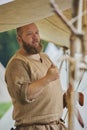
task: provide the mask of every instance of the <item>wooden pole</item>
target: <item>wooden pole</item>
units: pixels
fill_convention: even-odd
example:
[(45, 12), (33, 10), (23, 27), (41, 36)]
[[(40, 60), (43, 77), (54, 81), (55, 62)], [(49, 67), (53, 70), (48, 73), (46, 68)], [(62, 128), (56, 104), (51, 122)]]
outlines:
[(75, 85), (76, 81), (80, 81), (79, 80), (81, 77), (81, 73), (80, 73), (81, 71), (79, 70), (84, 69), (85, 64), (83, 64), (83, 66), (80, 66), (80, 64), (84, 63), (84, 61), (83, 62), (84, 58), (85, 46), (86, 45), (84, 41), (85, 41), (84, 36), (84, 34), (82, 28), (82, 19), (81, 15), (82, 17), (83, 4), (83, 0), (73, 0), (73, 6), (72, 10), (73, 10), (72, 16), (73, 18), (77, 16), (78, 14), (78, 19), (74, 24), (74, 25), (71, 24), (59, 9), (55, 3), (53, 2), (55, 1), (51, 1), (51, 4), (54, 9), (54, 10), (56, 13), (66, 25), (70, 30), (71, 31), (70, 44), (70, 58), (67, 59), (71, 62), (69, 62), (69, 79), (68, 90), (69, 90), (71, 91), (67, 91), (67, 99), (68, 115), (68, 130), (75, 130), (74, 126), (75, 124), (75, 120), (74, 118), (77, 100), (78, 99), (78, 95), (77, 92), (74, 91), (76, 86)]
[[(87, 27), (87, 12), (83, 17), (83, 26), (86, 27)], [(87, 0), (83, 0), (83, 11), (86, 11), (87, 9)]]
[[(84, 37), (84, 41), (83, 42), (85, 50), (84, 51), (84, 55), (85, 59), (84, 59), (87, 64), (87, 12), (83, 17), (83, 29), (85, 33)], [(83, 11), (87, 11), (87, 0), (83, 0)]]
[[(69, 76), (70, 74), (69, 78), (70, 77), (69, 81), (72, 87), (73, 87), (73, 91), (69, 93), (68, 94), (68, 111), (69, 109), (68, 118), (68, 130), (75, 130), (74, 125), (75, 127), (75, 119), (74, 115), (75, 117), (76, 102), (78, 98), (78, 96), (77, 92), (74, 91), (76, 86), (75, 85), (76, 81), (80, 80), (79, 79), (79, 70), (78, 66), (80, 63), (82, 59), (83, 55), (83, 51), (82, 38), (83, 35), (81, 36), (74, 35), (72, 32), (70, 39), (70, 57), (73, 57), (75, 61), (74, 64), (70, 63), (70, 67), (69, 71), (70, 69)], [(78, 21), (74, 23), (74, 25), (77, 29), (77, 31), (79, 34), (82, 33), (82, 17), (80, 17), (82, 12), (83, 4), (83, 0), (73, 0), (73, 10), (72, 17), (76, 17), (78, 14)]]

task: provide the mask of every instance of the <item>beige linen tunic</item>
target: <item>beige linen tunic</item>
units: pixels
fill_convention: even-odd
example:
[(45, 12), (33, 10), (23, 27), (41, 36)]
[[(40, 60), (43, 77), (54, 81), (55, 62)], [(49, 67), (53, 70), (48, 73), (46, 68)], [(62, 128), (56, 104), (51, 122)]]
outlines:
[[(15, 121), (15, 125), (17, 126), (23, 124), (29, 124), (48, 123), (55, 120), (59, 120), (61, 118), (63, 110), (63, 92), (60, 84), (60, 80), (59, 79), (51, 82), (46, 86), (45, 85), (44, 89), (40, 95), (35, 99), (30, 101), (27, 98), (27, 94), (26, 96), (27, 89), (31, 83), (41, 78), (46, 75), (48, 69), (51, 65), (52, 63), (46, 54), (41, 53), (40, 56), (42, 60), (42, 62), (39, 60), (37, 60), (30, 56), (26, 57), (23, 56), (18, 53), (17, 54), (13, 56), (13, 57), (8, 64), (6, 68), (6, 70), (5, 79), (7, 84), (8, 90), (12, 98), (13, 105), (14, 107), (13, 114), (13, 118)], [(59, 130), (59, 128), (58, 126), (44, 125), (46, 126), (34, 125), (27, 128), (25, 129), (28, 130), (46, 130), (44, 129), (50, 130), (52, 129)], [(22, 128), (20, 129), (22, 130)], [(23, 130), (25, 130), (24, 128)], [(51, 127), (53, 128), (50, 128)]]

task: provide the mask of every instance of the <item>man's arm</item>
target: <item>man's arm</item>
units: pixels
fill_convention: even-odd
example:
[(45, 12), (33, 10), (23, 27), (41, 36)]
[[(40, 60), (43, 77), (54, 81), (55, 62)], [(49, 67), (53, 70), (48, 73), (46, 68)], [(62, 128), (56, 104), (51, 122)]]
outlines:
[(48, 70), (46, 75), (42, 78), (34, 82), (29, 85), (27, 91), (27, 95), (28, 99), (33, 99), (37, 97), (42, 91), (45, 87), (46, 85), (55, 80), (59, 78), (58, 70), (56, 66), (52, 65), (51, 66)]

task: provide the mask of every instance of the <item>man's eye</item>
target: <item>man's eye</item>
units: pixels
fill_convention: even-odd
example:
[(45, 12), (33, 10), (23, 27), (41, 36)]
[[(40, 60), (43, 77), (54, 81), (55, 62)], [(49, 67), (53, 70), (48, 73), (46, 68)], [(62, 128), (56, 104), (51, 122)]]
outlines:
[(36, 34), (39, 34), (39, 32), (36, 32)]
[(26, 34), (28, 35), (32, 35), (32, 33), (30, 32), (28, 33)]
[(30, 33), (26, 34), (29, 35), (33, 35)]

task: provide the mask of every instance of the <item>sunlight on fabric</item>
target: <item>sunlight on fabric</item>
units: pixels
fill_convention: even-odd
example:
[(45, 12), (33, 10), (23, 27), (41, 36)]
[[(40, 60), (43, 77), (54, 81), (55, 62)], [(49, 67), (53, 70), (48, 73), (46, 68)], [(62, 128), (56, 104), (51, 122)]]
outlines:
[(13, 1), (15, 0), (0, 0), (0, 5), (2, 5)]

